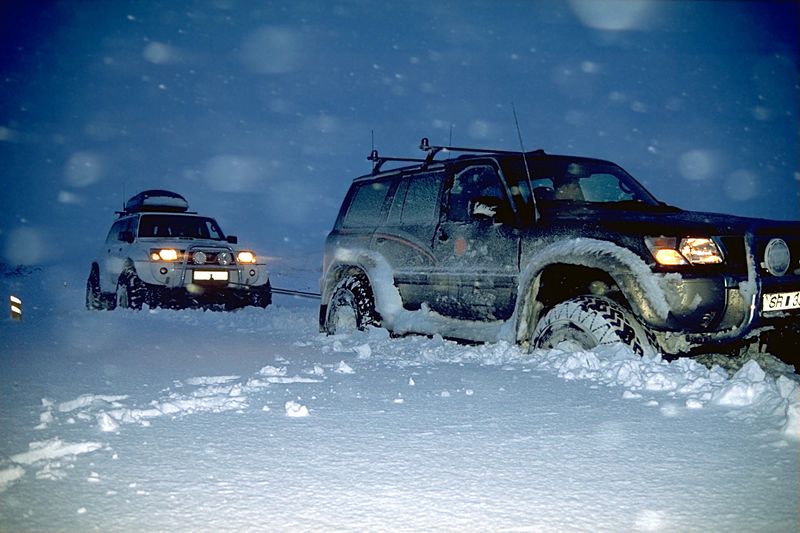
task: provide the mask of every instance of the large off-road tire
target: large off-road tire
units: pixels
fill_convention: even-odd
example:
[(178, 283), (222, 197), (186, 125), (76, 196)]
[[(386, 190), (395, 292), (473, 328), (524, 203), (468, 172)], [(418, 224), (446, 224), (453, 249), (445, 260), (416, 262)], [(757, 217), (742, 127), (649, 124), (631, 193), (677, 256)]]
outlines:
[(352, 332), (356, 330), (364, 330), (369, 326), (380, 326), (380, 317), (376, 310), (372, 289), (365, 274), (358, 272), (347, 275), (340, 280), (335, 287), (327, 309), (324, 330), (329, 334)]
[(99, 272), (99, 268), (97, 264), (93, 264), (87, 281), (86, 290), (86, 308), (89, 310), (106, 310), (110, 308), (108, 299), (102, 292), (100, 287)]
[(271, 285), (268, 280), (267, 283), (261, 286), (251, 289), (251, 305), (257, 307), (265, 308), (272, 303), (272, 294)]
[(117, 283), (116, 294), (116, 305), (121, 308), (128, 309), (141, 310), (147, 298), (147, 287), (138, 276), (134, 270), (126, 269), (121, 273)]
[(574, 298), (558, 304), (549, 310), (538, 322), (532, 336), (532, 348), (554, 348), (563, 342), (571, 343), (584, 350), (590, 350), (602, 345), (621, 343), (627, 346), (637, 355), (653, 355), (657, 353), (655, 339), (641, 323), (619, 304), (606, 298), (586, 295)]

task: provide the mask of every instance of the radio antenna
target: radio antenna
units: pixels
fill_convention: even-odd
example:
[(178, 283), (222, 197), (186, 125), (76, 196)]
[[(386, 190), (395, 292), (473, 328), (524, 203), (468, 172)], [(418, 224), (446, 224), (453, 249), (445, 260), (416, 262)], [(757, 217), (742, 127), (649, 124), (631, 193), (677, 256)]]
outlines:
[(534, 221), (538, 223), (540, 216), (533, 193), (531, 174), (527, 158), (525, 151), (517, 114), (514, 102), (512, 100), (512, 110), (517, 133), (524, 165), (528, 187), (531, 195), (531, 201), (534, 207)]

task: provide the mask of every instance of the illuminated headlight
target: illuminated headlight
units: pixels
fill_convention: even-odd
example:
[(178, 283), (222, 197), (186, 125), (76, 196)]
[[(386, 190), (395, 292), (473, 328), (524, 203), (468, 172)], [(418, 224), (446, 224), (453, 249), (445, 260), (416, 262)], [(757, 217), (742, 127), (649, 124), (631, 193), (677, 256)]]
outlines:
[(237, 260), (239, 263), (252, 264), (256, 262), (256, 257), (254, 253), (250, 251), (240, 251), (237, 255)]
[(150, 255), (151, 260), (156, 261), (169, 261), (173, 262), (178, 260), (179, 254), (178, 250), (172, 249), (152, 249)]
[(790, 252), (788, 246), (785, 241), (779, 238), (774, 238), (768, 243), (764, 254), (764, 266), (771, 275), (778, 276), (782, 276), (788, 271), (790, 264)]
[(679, 243), (676, 237), (646, 237), (645, 242), (657, 263), (666, 266), (719, 264), (723, 262), (724, 258), (722, 252), (715, 242), (709, 238), (692, 237), (682, 238)]

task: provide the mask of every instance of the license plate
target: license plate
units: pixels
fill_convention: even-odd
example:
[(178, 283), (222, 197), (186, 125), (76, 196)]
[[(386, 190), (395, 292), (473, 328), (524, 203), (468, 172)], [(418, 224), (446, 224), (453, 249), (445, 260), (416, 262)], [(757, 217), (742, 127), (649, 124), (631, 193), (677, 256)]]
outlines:
[(767, 294), (763, 296), (763, 311), (779, 311), (795, 309), (800, 309), (800, 291), (788, 292), (783, 293)]
[(193, 271), (193, 281), (228, 281), (228, 271)]

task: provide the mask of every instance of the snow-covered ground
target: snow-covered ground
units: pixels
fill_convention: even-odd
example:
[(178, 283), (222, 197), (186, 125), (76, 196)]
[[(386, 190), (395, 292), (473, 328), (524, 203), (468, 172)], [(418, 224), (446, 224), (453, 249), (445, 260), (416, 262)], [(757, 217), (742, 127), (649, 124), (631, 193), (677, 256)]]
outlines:
[[(798, 388), (794, 378), (767, 376), (755, 362), (746, 364), (735, 376), (686, 360), (641, 359), (619, 346), (587, 353), (558, 350), (527, 354), (507, 344), (469, 346), (422, 336), (391, 338), (384, 329), (331, 338), (317, 332), (317, 302), (277, 295), (273, 307), (228, 313), (196, 311), (90, 312), (83, 309), (83, 271), (78, 267), (50, 267), (1, 278), (3, 301), (13, 292), (24, 299), (24, 320), (0, 319), (0, 531), (276, 531), (299, 530), (401, 531), (472, 530), (583, 531), (797, 531), (798, 519)], [(275, 273), (275, 286), (313, 291), (316, 272)]]

